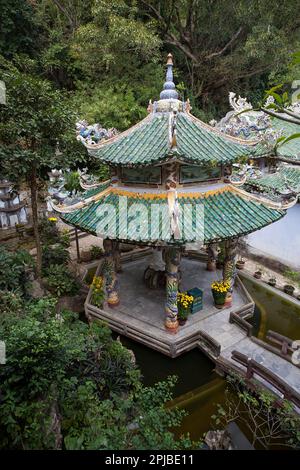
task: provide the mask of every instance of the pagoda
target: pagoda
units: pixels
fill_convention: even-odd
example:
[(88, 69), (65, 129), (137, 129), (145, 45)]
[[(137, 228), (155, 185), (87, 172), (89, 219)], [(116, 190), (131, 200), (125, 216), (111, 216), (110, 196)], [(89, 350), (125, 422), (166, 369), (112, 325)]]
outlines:
[(13, 187), (13, 183), (3, 179), (0, 183), (0, 229), (6, 229), (14, 227), (19, 224), (27, 224), (27, 215), (26, 206), (25, 202), (20, 200), (20, 197), (18, 193)]
[(115, 307), (123, 301), (119, 294), (115, 260), (120, 242), (153, 247), (153, 258), (149, 266), (154, 270), (165, 269), (165, 327), (168, 332), (178, 332), (177, 294), (180, 287), (180, 271), (181, 257), (189, 243), (194, 243), (197, 247), (205, 246), (208, 251), (210, 266), (215, 264), (218, 244), (222, 241), (224, 249), (223, 279), (231, 284), (226, 301), (231, 306), (235, 276), (235, 260), (239, 238), (277, 221), (285, 215), (287, 209), (298, 200), (292, 195), (282, 201), (268, 198), (262, 193), (247, 192), (244, 176), (240, 179), (233, 174), (234, 165), (241, 161), (245, 162), (256, 156), (259, 147), (257, 142), (226, 135), (216, 128), (203, 122), (192, 115), (189, 101), (180, 100), (173, 79), (173, 61), (170, 53), (167, 59), (166, 79), (158, 101), (148, 103), (148, 116), (125, 132), (85, 144), (90, 155), (109, 166), (111, 178), (107, 181), (86, 186), (80, 200), (72, 204), (53, 204), (53, 208), (60, 216), (63, 221), (81, 230), (103, 238), (105, 257), (103, 272), (106, 284), (107, 302), (110, 307)]

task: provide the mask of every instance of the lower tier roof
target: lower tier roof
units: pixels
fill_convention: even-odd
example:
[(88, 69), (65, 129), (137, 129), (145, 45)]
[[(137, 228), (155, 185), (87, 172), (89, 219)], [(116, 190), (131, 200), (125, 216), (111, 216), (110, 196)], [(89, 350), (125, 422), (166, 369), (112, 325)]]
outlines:
[(122, 241), (150, 244), (184, 244), (188, 242), (202, 241), (206, 244), (245, 235), (260, 229), (278, 220), (284, 216), (287, 211), (272, 208), (249, 194), (249, 198), (230, 185), (205, 192), (178, 192), (176, 201), (172, 195), (165, 192), (141, 192), (126, 190), (119, 188), (109, 187), (102, 191), (80, 207), (60, 209), (60, 216), (66, 223), (74, 226), (83, 231), (106, 238)]
[(284, 166), (274, 173), (268, 173), (258, 178), (250, 178), (246, 181), (245, 186), (248, 189), (256, 188), (263, 192), (268, 191), (280, 194), (286, 194), (290, 192), (296, 193), (300, 194), (300, 167), (294, 166)]

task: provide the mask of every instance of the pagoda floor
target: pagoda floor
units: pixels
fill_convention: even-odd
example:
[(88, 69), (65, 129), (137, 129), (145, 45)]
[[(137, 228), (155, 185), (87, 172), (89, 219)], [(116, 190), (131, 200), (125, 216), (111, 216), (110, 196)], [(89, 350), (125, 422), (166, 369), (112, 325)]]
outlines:
[[(149, 258), (144, 256), (143, 258), (123, 263), (123, 272), (118, 275), (119, 285), (120, 304), (116, 308), (111, 308), (105, 305), (102, 310), (90, 304), (90, 293), (85, 304), (86, 314), (106, 320), (112, 329), (120, 333), (174, 358), (175, 357), (195, 347), (206, 348), (208, 353), (213, 359), (214, 353), (214, 343), (219, 344), (222, 349), (229, 347), (245, 337), (245, 333), (240, 329), (229, 323), (229, 315), (231, 311), (239, 311), (244, 308), (252, 313), (254, 306), (252, 300), (238, 280), (234, 289), (232, 308), (218, 310), (214, 305), (210, 287), (211, 281), (221, 278), (221, 272), (207, 272), (205, 263), (194, 259), (183, 258), (181, 264), (182, 277), (181, 286), (182, 290), (187, 290), (196, 287), (202, 288), (204, 292), (203, 299), (203, 310), (189, 316), (187, 323), (179, 328), (176, 334), (169, 333), (164, 326), (165, 315), (164, 311), (165, 295), (165, 289), (150, 290), (143, 282), (143, 274), (149, 262)], [(199, 337), (203, 333), (202, 341)]]
[[(197, 287), (204, 288), (203, 310), (191, 315), (185, 325), (178, 328), (177, 334), (170, 334), (164, 327), (164, 308), (165, 294), (164, 290), (150, 290), (143, 284), (143, 273), (148, 263), (148, 257), (143, 253), (139, 253), (140, 259), (136, 259), (130, 255), (133, 260), (129, 262), (123, 263), (123, 273), (119, 274), (120, 290), (120, 305), (113, 309), (105, 305), (102, 310), (90, 304), (91, 290), (89, 293), (85, 305), (86, 314), (92, 318), (99, 318), (107, 322), (112, 329), (145, 345), (171, 357), (175, 357), (196, 347), (200, 348), (206, 355), (216, 363), (216, 369), (221, 373), (232, 371), (239, 372), (246, 378), (246, 370), (245, 365), (241, 365), (233, 358), (233, 353), (242, 353), (247, 360), (251, 359), (256, 366), (263, 366), (263, 370), (255, 375), (255, 382), (277, 394), (281, 397), (285, 395), (296, 404), (296, 409), (300, 414), (300, 368), (279, 355), (265, 348), (263, 342), (257, 343), (252, 337), (248, 337), (243, 321), (251, 316), (254, 310), (254, 303), (237, 275), (234, 291), (232, 308), (219, 310), (214, 307), (210, 289), (210, 281), (222, 277), (220, 272), (207, 272), (204, 263), (194, 259), (183, 258), (181, 265), (182, 271), (182, 289)], [(236, 313), (235, 319), (239, 319), (238, 323), (229, 323), (231, 311)], [(101, 264), (97, 270), (100, 272)]]

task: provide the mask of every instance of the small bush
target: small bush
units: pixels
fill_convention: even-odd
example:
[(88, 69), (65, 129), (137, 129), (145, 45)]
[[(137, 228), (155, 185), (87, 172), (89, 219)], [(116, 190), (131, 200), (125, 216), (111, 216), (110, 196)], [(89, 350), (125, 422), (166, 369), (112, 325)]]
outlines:
[(53, 218), (42, 217), (39, 222), (39, 231), (40, 233), (41, 241), (46, 244), (51, 244), (58, 243), (60, 240), (60, 236), (58, 228), (55, 220), (49, 220)]
[(47, 245), (42, 248), (42, 264), (43, 270), (50, 268), (53, 265), (66, 265), (68, 262), (70, 258), (69, 252), (67, 250), (64, 246), (60, 244), (55, 244), (57, 245), (49, 246)]
[(103, 250), (99, 247), (95, 245), (94, 244), (91, 248), (90, 252), (91, 254), (91, 258), (93, 259), (97, 259), (101, 258), (101, 257), (103, 254)]
[(55, 295), (59, 297), (63, 295), (75, 295), (79, 288), (79, 284), (67, 268), (66, 266), (60, 265), (51, 265), (45, 272), (46, 277), (49, 290)]
[(12, 311), (15, 317), (19, 317), (23, 313), (24, 307), (24, 302), (21, 295), (19, 291), (11, 291), (3, 290), (5, 291), (0, 291), (1, 309), (0, 319), (0, 323), (7, 323), (10, 319), (11, 313)]
[(19, 290), (22, 294), (26, 294), (29, 281), (30, 272), (34, 265), (33, 259), (31, 255), (25, 250), (18, 250), (14, 252), (10, 252), (3, 247), (0, 247), (0, 290), (5, 290), (12, 291)]

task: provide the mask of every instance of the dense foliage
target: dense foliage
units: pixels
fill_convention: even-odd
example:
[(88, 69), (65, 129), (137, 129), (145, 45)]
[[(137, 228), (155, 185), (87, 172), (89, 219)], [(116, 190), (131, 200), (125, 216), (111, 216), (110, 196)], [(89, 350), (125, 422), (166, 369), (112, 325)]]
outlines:
[(32, 268), (34, 264), (33, 259), (26, 250), (20, 250), (13, 252), (7, 250), (3, 247), (0, 247), (0, 291), (3, 290), (16, 291), (18, 290), (21, 295), (26, 295), (29, 282), (30, 273)]
[(281, 2), (262, 0), (226, 2), (222, 0), (184, 0), (180, 1), (150, 0), (89, 0), (85, 2), (66, 0), (31, 2), (27, 0), (15, 0), (1, 4), (1, 22), (0, 45), (5, 57), (21, 65), (23, 69), (53, 82), (56, 87), (74, 91), (74, 100), (82, 118), (99, 121), (106, 127), (115, 127), (122, 130), (145, 116), (148, 100), (157, 98), (162, 85), (166, 53), (170, 51), (174, 53), (176, 81), (182, 94), (191, 98), (195, 113), (207, 118), (219, 116), (228, 108), (227, 95), (230, 90), (249, 96), (254, 102), (261, 98), (264, 90), (283, 79), (290, 82), (299, 77), (299, 66), (290, 62), (291, 53), (299, 50), (299, 23), (296, 13), (298, 9), (298, 0), (285, 0)]
[(55, 301), (49, 297), (25, 305), (20, 309), (14, 311), (7, 308), (0, 318), (0, 337), (6, 341), (7, 361), (0, 369), (1, 395), (0, 420), (0, 447), (7, 449), (133, 449), (165, 449), (190, 448), (192, 444), (187, 437), (176, 441), (169, 428), (179, 425), (183, 412), (166, 408), (165, 404), (171, 397), (171, 390), (175, 380), (170, 379), (151, 388), (141, 386), (140, 375), (128, 350), (123, 347), (120, 342), (112, 339), (110, 330), (103, 324), (94, 322), (90, 325), (78, 320), (76, 316), (69, 312), (64, 312), (59, 315), (55, 314)]

